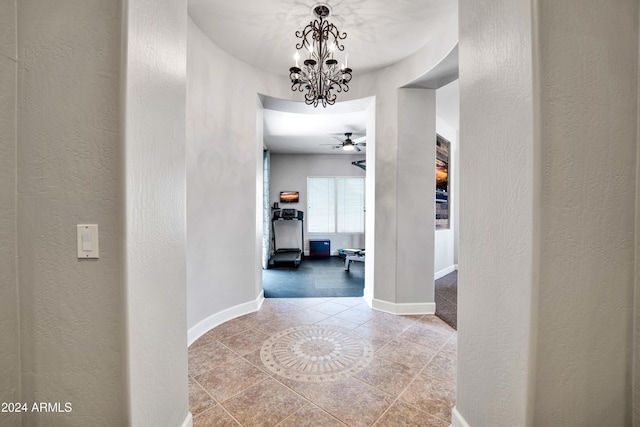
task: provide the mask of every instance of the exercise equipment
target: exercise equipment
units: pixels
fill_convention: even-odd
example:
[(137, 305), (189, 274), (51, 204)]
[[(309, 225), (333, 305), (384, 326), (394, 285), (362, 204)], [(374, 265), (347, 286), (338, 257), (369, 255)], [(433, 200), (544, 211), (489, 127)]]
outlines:
[(365, 249), (341, 249), (345, 255), (344, 268), (345, 271), (349, 271), (351, 261), (352, 262), (365, 262)]
[[(304, 212), (294, 209), (280, 209), (274, 211), (271, 221), (272, 229), (272, 239), (274, 251), (273, 255), (269, 258), (269, 267), (273, 267), (277, 264), (291, 264), (297, 268), (300, 264), (302, 259), (304, 243)], [(276, 238), (276, 231), (275, 223), (280, 221), (299, 221), (301, 225), (301, 243), (300, 248), (285, 248), (277, 249)]]

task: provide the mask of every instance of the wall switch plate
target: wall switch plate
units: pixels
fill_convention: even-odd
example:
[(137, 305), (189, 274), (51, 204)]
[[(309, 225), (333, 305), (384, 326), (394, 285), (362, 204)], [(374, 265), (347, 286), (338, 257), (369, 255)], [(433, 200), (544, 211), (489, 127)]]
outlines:
[(99, 241), (98, 224), (77, 224), (77, 243), (78, 259), (95, 259), (99, 258)]

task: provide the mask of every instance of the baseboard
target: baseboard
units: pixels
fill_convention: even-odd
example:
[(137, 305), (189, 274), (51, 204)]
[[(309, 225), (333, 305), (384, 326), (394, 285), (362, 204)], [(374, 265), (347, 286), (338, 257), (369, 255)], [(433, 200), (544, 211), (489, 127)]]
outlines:
[(435, 314), (435, 303), (392, 303), (373, 298), (371, 305), (372, 308), (392, 314), (401, 315), (430, 314)]
[(370, 288), (367, 288), (365, 283), (365, 287), (363, 293), (363, 298), (364, 300), (370, 308), (373, 308), (373, 302), (374, 298), (373, 297), (373, 293)]
[(452, 272), (457, 270), (457, 265), (452, 265), (435, 273), (435, 280), (439, 279), (443, 277), (448, 274), (452, 273)]
[(208, 331), (225, 322), (233, 319), (259, 310), (264, 300), (264, 291), (261, 291), (260, 295), (255, 300), (234, 306), (212, 315), (204, 319), (188, 330), (188, 344), (189, 346)]
[(452, 410), (452, 421), (450, 427), (470, 427), (470, 426), (458, 411), (456, 407), (454, 406)]
[(189, 412), (188, 411), (187, 416), (181, 425), (181, 427), (193, 427), (193, 418), (191, 412)]

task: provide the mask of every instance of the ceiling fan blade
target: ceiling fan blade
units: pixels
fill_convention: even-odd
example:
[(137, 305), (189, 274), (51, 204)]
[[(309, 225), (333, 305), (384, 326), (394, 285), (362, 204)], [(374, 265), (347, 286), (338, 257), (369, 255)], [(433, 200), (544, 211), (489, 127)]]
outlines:
[(363, 151), (356, 145), (354, 145), (354, 150), (358, 152)]
[(367, 144), (363, 142), (355, 144), (356, 146), (365, 147)]
[(341, 144), (344, 140), (344, 138), (336, 137), (338, 136), (333, 136), (333, 138), (341, 142)]
[(362, 137), (357, 138), (352, 141), (355, 143), (361, 143), (365, 141), (366, 141), (366, 136), (362, 136)]

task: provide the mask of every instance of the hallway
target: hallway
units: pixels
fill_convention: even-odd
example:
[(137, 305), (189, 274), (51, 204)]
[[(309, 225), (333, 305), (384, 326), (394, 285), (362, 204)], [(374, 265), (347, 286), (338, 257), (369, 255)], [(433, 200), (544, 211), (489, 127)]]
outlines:
[(189, 348), (189, 399), (195, 427), (212, 426), (400, 426), (422, 426), (445, 427), (449, 425), (455, 394), (456, 347), (457, 333), (434, 315), (396, 316), (370, 309), (361, 298), (307, 298), (303, 299), (266, 299), (259, 311), (222, 324), (201, 337)]

